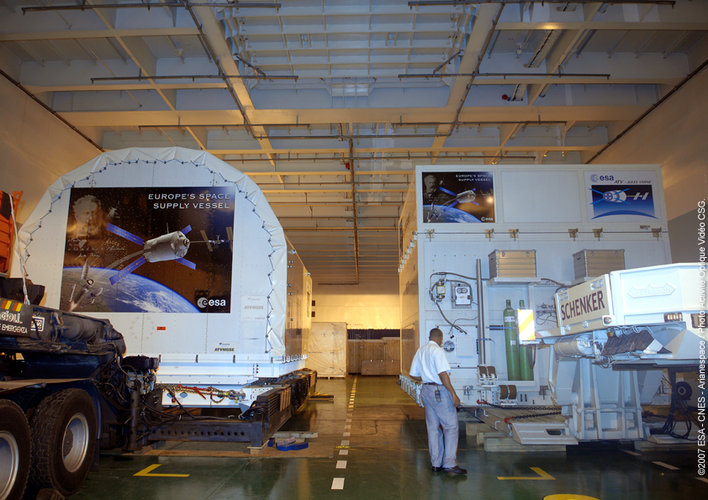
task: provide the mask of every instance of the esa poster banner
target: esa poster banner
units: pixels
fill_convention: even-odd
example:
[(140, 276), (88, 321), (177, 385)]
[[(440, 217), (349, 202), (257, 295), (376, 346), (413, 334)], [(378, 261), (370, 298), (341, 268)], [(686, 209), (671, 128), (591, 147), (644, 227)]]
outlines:
[(156, 188), (140, 187), (136, 188), (72, 188), (68, 215), (60, 305), (62, 309), (80, 312), (226, 313), (231, 309), (232, 244), (234, 213), (234, 187), (174, 187)]
[(478, 171), (468, 172), (453, 172), (430, 171), (422, 173), (422, 183), (423, 223), (495, 223), (493, 177), (491, 172)]
[(588, 216), (589, 220), (604, 219), (620, 222), (631, 222), (658, 218), (655, 199), (657, 178), (655, 172), (602, 171), (604, 172), (586, 172), (585, 177), (588, 205)]

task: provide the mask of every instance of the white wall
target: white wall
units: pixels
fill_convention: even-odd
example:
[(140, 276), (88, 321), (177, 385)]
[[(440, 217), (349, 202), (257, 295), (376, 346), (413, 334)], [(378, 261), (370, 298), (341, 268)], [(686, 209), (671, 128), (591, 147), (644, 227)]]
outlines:
[(25, 191), (18, 210), (18, 221), (23, 222), (49, 186), (60, 176), (98, 155), (100, 151), (16, 87), (13, 83), (0, 76), (0, 121), (3, 125), (0, 129), (0, 189), (6, 192)]
[(323, 285), (319, 286), (315, 283), (313, 287), (313, 298), (317, 304), (313, 308), (316, 314), (312, 321), (321, 322), (346, 322), (348, 329), (399, 329), (401, 316), (397, 281), (393, 280), (385, 285), (378, 283), (370, 284), (362, 283), (358, 286), (351, 285), (341, 286)]
[(697, 224), (696, 211), (698, 201), (708, 198), (708, 99), (705, 94), (708, 87), (708, 69), (704, 69), (646, 117), (623, 137), (595, 159), (593, 163), (654, 163), (661, 164), (669, 224), (672, 260), (678, 262), (697, 259), (696, 230)]

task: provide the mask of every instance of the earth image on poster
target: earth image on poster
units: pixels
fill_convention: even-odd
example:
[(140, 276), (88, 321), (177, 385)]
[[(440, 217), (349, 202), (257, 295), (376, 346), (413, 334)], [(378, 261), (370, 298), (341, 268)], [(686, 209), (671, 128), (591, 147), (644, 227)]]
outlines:
[[(112, 285), (108, 279), (118, 271), (114, 269), (90, 268), (90, 280), (82, 279), (82, 267), (65, 267), (63, 271), (62, 288), (62, 298), (71, 297), (78, 302), (77, 312), (104, 312), (108, 311), (129, 312), (164, 313), (200, 313), (199, 309), (186, 299), (166, 286), (143, 276), (135, 274), (129, 274)], [(68, 303), (61, 306), (67, 307)]]
[(452, 223), (480, 223), (481, 221), (476, 217), (469, 213), (452, 206), (436, 205), (423, 205), (423, 220), (427, 223)]

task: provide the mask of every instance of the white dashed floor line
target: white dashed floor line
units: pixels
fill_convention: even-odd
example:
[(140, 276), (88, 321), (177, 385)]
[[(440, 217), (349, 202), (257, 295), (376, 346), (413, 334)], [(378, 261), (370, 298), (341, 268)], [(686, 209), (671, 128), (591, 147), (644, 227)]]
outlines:
[[(346, 420), (342, 437), (347, 437), (351, 436), (351, 425), (356, 396), (356, 389), (358, 377), (355, 377), (352, 386), (349, 400), (346, 412)], [(349, 447), (350, 441), (347, 439), (343, 439), (340, 444), (339, 449), (339, 456), (349, 456)], [(344, 490), (344, 477), (335, 477), (332, 482), (331, 489), (334, 490)], [(347, 460), (337, 460), (335, 468), (339, 470), (345, 470), (347, 467)]]

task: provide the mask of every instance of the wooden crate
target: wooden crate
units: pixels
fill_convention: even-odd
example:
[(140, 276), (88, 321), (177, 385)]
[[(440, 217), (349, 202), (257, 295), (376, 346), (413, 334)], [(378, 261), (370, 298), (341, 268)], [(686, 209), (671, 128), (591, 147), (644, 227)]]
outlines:
[(400, 360), (400, 338), (394, 337), (385, 337), (381, 340), (384, 342), (384, 360), (392, 360), (396, 361)]
[(357, 374), (361, 373), (361, 359), (360, 352), (362, 348), (361, 341), (355, 339), (351, 339), (346, 343), (348, 344), (347, 357), (347, 372), (351, 374)]
[(362, 348), (361, 358), (362, 362), (365, 360), (381, 360), (385, 359), (385, 343), (381, 340), (362, 340), (363, 350)]
[(318, 372), (318, 376), (325, 378), (330, 377), (345, 377), (347, 368), (347, 336), (346, 323), (340, 322), (312, 322), (308, 345), (308, 358), (305, 366)]
[(383, 360), (362, 360), (361, 365), (361, 375), (385, 375), (385, 364)]
[(385, 375), (399, 375), (400, 371), (400, 360), (386, 360), (385, 363)]

